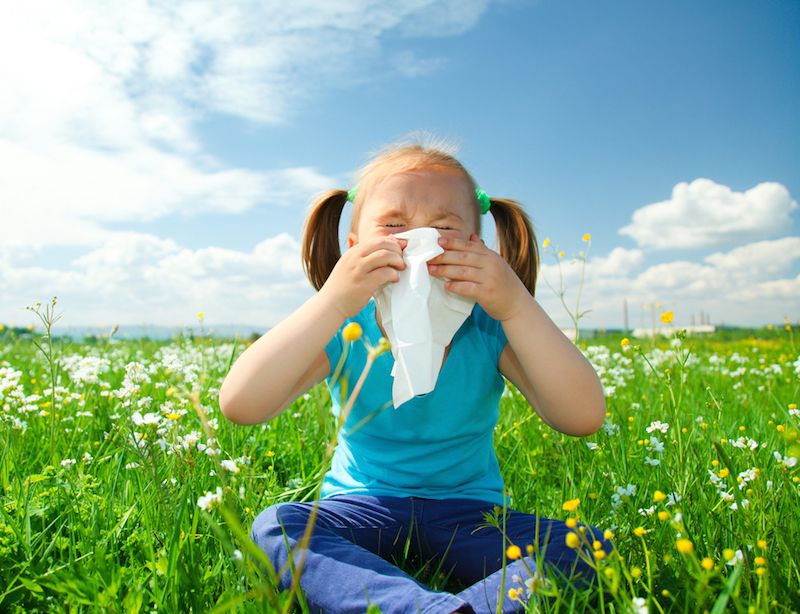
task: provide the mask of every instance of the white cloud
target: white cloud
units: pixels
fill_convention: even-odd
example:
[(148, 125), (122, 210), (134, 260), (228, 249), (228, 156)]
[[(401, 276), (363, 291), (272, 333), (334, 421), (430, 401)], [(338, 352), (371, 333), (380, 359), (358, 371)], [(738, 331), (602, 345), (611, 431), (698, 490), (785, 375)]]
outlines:
[(133, 232), (121, 232), (94, 250), (73, 260), (70, 268), (57, 269), (11, 264), (0, 258), (0, 284), (4, 289), (0, 313), (0, 322), (20, 322), (25, 320), (24, 307), (38, 301), (46, 302), (52, 294), (59, 297), (59, 312), (65, 313), (58, 325), (138, 324), (185, 325), (193, 321), (197, 312), (205, 311), (208, 322), (261, 325), (265, 327), (276, 323), (311, 294), (311, 288), (301, 269), (299, 242), (285, 233), (266, 239), (247, 252), (210, 247), (194, 250), (182, 247), (171, 240)]
[[(214, 113), (226, 113), (258, 122), (281, 122), (320, 92), (346, 88), (380, 73), (381, 64), (392, 60), (382, 56), (381, 37), (390, 31), (401, 36), (455, 35), (473, 27), (486, 7), (486, 0), (464, 2), (425, 0), (385, 3), (377, 0), (209, 3), (186, 2), (54, 3), (32, 1), (5, 6), (0, 28), (0, 166), (3, 170), (0, 193), (3, 210), (0, 245), (100, 245), (115, 233), (102, 227), (104, 222), (149, 221), (174, 213), (239, 212), (261, 205), (306, 203), (311, 195), (338, 182), (310, 168), (260, 170), (228, 168), (207, 150), (194, 131), (198, 121)], [(427, 60), (415, 59), (412, 73), (422, 74), (436, 67)]]
[(792, 223), (790, 213), (798, 207), (786, 188), (779, 183), (763, 182), (744, 192), (735, 192), (728, 187), (700, 177), (690, 183), (682, 182), (673, 187), (671, 199), (642, 207), (633, 213), (632, 223), (619, 230), (620, 234), (630, 236), (641, 247), (657, 249), (700, 248), (725, 245), (772, 236), (786, 232)]
[[(800, 237), (785, 237), (780, 239), (753, 242), (727, 251), (710, 254), (701, 262), (676, 260), (647, 265), (642, 251), (616, 248), (607, 256), (590, 258), (586, 266), (580, 309), (592, 309), (582, 322), (585, 327), (621, 326), (623, 322), (623, 301), (627, 300), (630, 326), (649, 326), (653, 312), (675, 309), (677, 325), (688, 325), (693, 315), (698, 323), (700, 311), (713, 314), (714, 323), (753, 325), (782, 321), (784, 317), (797, 318), (800, 305), (800, 276), (796, 276), (796, 266), (800, 258)], [(557, 296), (546, 284), (546, 279), (557, 290), (559, 286), (558, 270), (554, 263), (542, 267), (537, 297), (557, 323), (566, 327), (570, 325), (569, 317)], [(561, 266), (568, 308), (574, 312), (580, 277), (580, 262), (564, 259)]]

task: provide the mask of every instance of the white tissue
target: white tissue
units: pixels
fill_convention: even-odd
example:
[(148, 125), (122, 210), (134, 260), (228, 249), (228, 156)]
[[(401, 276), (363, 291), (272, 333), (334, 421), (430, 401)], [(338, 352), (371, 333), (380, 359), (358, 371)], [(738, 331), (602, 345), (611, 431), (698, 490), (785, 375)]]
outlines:
[(400, 281), (386, 284), (375, 295), (384, 330), (390, 343), (395, 362), (392, 372), (393, 380), (392, 396), (395, 408), (418, 395), (428, 393), (434, 389), (444, 356), (444, 350), (473, 308), (475, 301), (444, 290), (444, 279), (429, 276), (426, 263), (445, 250), (438, 244), (439, 232), (436, 228), (424, 227), (393, 235), (408, 242), (402, 254), (407, 268), (400, 272)]

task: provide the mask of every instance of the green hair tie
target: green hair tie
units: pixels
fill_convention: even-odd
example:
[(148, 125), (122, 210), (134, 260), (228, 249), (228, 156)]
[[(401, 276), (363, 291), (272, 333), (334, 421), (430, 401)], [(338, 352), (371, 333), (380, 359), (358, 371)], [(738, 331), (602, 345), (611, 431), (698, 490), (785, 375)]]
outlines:
[(475, 193), (481, 210), (481, 214), (485, 214), (489, 211), (491, 204), (490, 198), (486, 192), (480, 188), (476, 188)]
[[(490, 198), (486, 192), (479, 188), (475, 188), (475, 194), (481, 209), (481, 214), (485, 214), (489, 211), (491, 204)], [(359, 187), (357, 183), (347, 191), (347, 201), (351, 202), (355, 202)]]

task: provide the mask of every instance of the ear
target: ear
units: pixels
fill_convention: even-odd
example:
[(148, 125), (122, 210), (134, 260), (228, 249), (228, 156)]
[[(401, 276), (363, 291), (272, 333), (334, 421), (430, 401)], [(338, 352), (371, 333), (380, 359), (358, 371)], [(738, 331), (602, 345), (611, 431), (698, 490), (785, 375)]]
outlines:
[(354, 232), (350, 232), (348, 236), (348, 247), (351, 248), (357, 243), (357, 236)]

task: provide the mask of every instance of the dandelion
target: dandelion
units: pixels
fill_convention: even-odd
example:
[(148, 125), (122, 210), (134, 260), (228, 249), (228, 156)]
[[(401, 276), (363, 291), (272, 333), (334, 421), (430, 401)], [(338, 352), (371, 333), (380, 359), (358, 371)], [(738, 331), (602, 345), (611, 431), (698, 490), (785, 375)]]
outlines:
[(600, 549), (601, 550), (595, 550), (594, 553), (594, 558), (597, 560), (601, 560), (605, 558), (606, 554), (604, 550)]
[(761, 556), (757, 556), (754, 560), (755, 565), (759, 566), (763, 566), (766, 565), (766, 560), (765, 558)]
[(620, 345), (623, 350), (626, 349), (630, 346), (630, 340), (626, 337), (627, 338), (623, 338), (620, 342)]
[(563, 259), (565, 257), (565, 253), (563, 251), (559, 251), (558, 253), (558, 257), (559, 259)]
[(362, 333), (362, 329), (360, 325), (356, 322), (351, 322), (345, 326), (342, 332), (343, 337), (345, 341), (350, 342), (356, 341), (361, 337)]
[(662, 510), (658, 512), (658, 518), (663, 521), (667, 521), (670, 517), (670, 513), (664, 510)]
[(635, 535), (640, 537), (646, 534), (648, 530), (641, 526), (634, 528), (633, 532)]
[(660, 315), (660, 320), (662, 323), (669, 324), (673, 322), (674, 316), (674, 312), (672, 311), (666, 311)]
[(604, 539), (608, 541), (609, 541), (614, 538), (615, 535), (613, 531), (607, 528), (604, 532)]
[(709, 557), (706, 557), (702, 559), (701, 564), (702, 568), (708, 571), (712, 570), (714, 566), (714, 564), (713, 560)]
[(512, 601), (519, 600), (520, 595), (523, 591), (521, 589), (511, 588), (508, 591), (508, 596)]
[(694, 545), (690, 540), (685, 538), (681, 538), (676, 541), (676, 547), (679, 552), (683, 554), (691, 554), (694, 550)]
[(580, 539), (576, 532), (571, 532), (567, 533), (565, 538), (565, 542), (568, 547), (572, 549), (577, 549), (580, 544)]
[(580, 502), (580, 498), (576, 498), (571, 500), (565, 501), (562, 505), (562, 510), (570, 512), (576, 510)]
[(656, 490), (653, 497), (653, 501), (657, 503), (662, 501), (666, 499), (667, 495), (661, 491), (660, 490)]
[(506, 550), (506, 555), (508, 559), (512, 560), (516, 560), (520, 558), (522, 554), (519, 546), (511, 544)]
[(202, 320), (201, 321), (204, 319), (204, 315), (205, 315), (203, 311), (200, 311), (197, 315), (198, 320)]
[(577, 522), (575, 518), (568, 518), (565, 522), (566, 526), (569, 528), (575, 528), (577, 524)]
[(591, 239), (591, 234), (587, 232), (583, 235), (582, 240), (584, 242), (589, 242)]
[(631, 576), (635, 579), (637, 579), (641, 577), (642, 573), (642, 571), (640, 567), (634, 566), (631, 570)]
[(548, 238), (545, 238), (543, 242), (543, 248), (546, 249), (548, 248), (551, 242), (552, 241)]
[(757, 543), (758, 547), (762, 549), (766, 549), (767, 547), (767, 543), (765, 539), (759, 539)]

